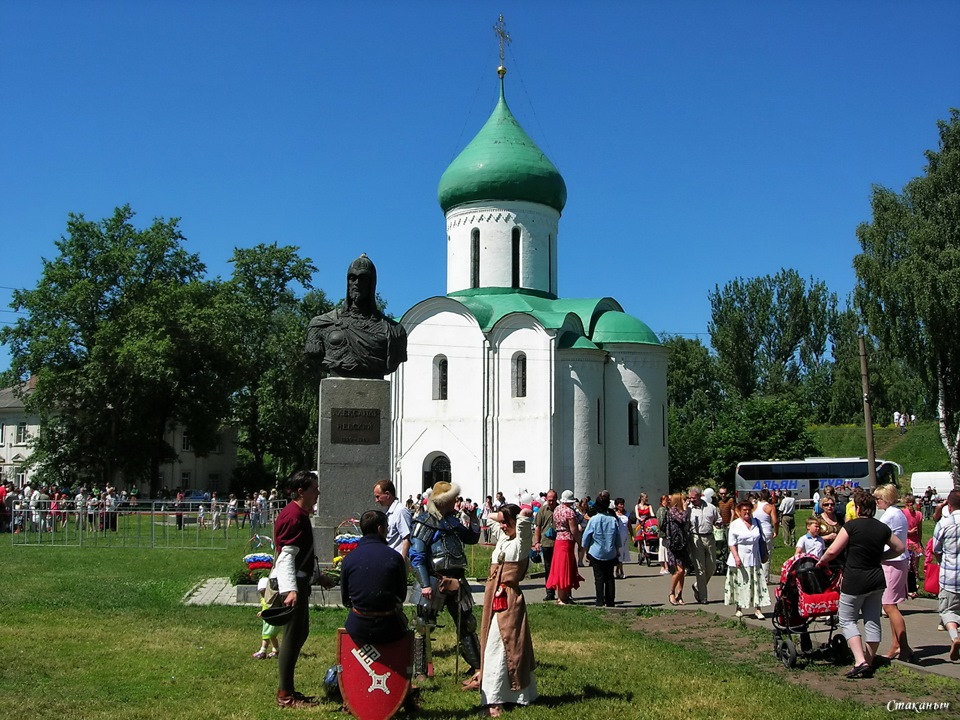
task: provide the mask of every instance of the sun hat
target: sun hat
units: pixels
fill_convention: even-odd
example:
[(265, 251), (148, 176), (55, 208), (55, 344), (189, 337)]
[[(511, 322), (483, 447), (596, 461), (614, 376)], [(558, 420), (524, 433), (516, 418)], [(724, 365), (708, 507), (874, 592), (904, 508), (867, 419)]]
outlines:
[[(296, 608), (296, 604), (291, 605), (281, 605), (277, 607), (269, 608), (262, 610), (259, 614), (261, 619), (271, 625), (280, 626), (287, 624), (292, 620)], [(281, 593), (281, 597), (285, 597), (287, 593)]]
[(576, 500), (574, 494), (572, 490), (564, 490), (561, 495), (560, 502), (566, 504), (575, 504)]

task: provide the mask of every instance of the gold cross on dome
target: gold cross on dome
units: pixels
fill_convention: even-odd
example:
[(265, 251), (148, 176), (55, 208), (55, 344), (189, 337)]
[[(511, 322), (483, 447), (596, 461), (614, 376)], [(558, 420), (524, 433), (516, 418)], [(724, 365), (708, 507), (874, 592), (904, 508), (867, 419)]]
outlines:
[(505, 22), (502, 14), (500, 14), (497, 22), (493, 27), (496, 35), (499, 41), (499, 54), (500, 64), (497, 70), (498, 74), (501, 79), (506, 75), (506, 69), (504, 63), (504, 47), (512, 42), (511, 38), (506, 29)]

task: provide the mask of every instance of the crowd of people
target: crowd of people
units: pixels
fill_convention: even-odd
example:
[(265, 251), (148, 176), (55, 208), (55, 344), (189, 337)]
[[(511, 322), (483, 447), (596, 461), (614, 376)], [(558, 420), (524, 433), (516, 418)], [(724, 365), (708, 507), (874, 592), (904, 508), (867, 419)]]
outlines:
[(23, 533), (54, 533), (67, 529), (69, 525), (81, 531), (118, 531), (118, 517), (121, 513), (152, 509), (171, 514), (178, 528), (183, 530), (186, 516), (195, 514), (198, 529), (245, 528), (248, 523), (252, 532), (271, 525), (282, 505), (276, 488), (247, 494), (244, 498), (231, 493), (225, 500), (215, 492), (194, 497), (177, 488), (172, 493), (162, 492), (159, 499), (143, 502), (136, 485), (121, 490), (108, 483), (78, 485), (72, 488), (40, 484), (17, 487), (11, 482), (0, 484), (0, 532)]
[(81, 486), (75, 489), (38, 484), (34, 486), (27, 484), (17, 489), (11, 481), (0, 485), (0, 532), (23, 533), (54, 533), (65, 529), (72, 520), (76, 527), (90, 530), (117, 532), (117, 514), (124, 508), (135, 508), (138, 504), (138, 493), (135, 486), (129, 491), (120, 491), (108, 484), (98, 487)]
[[(661, 572), (669, 577), (669, 603), (684, 604), (684, 583), (689, 576), (694, 603), (709, 603), (709, 583), (715, 574), (725, 575), (722, 601), (742, 617), (746, 611), (761, 619), (770, 603), (769, 562), (778, 538), (797, 555), (814, 556), (820, 565), (843, 566), (838, 623), (855, 661), (847, 677), (868, 677), (877, 665), (895, 658), (908, 661), (912, 654), (900, 605), (911, 593), (912, 544), (923, 541), (915, 498), (908, 496), (901, 508), (895, 485), (880, 486), (871, 492), (858, 488), (826, 488), (798, 538), (792, 519), (799, 505), (790, 493), (761, 492), (738, 500), (725, 489), (690, 487), (687, 492), (661, 496), (657, 509), (643, 493), (629, 512), (625, 500), (601, 490), (594, 499), (576, 498), (571, 490), (522, 493), (511, 503), (500, 493), (479, 503), (461, 497), (456, 483), (440, 482), (423, 494), (401, 502), (391, 481), (378, 481), (373, 487), (373, 501), (379, 508), (363, 514), (359, 523), (364, 538), (342, 561), (341, 598), (349, 613), (344, 626), (356, 645), (402, 643), (412, 629), (414, 681), (433, 674), (431, 634), (445, 611), (456, 627), (459, 652), (468, 670), (462, 689), (479, 692), (479, 703), (488, 716), (499, 717), (507, 706), (532, 704), (537, 698), (536, 662), (522, 585), (534, 556), (546, 566), (546, 600), (565, 605), (574, 603), (586, 565), (593, 571), (595, 605), (615, 606), (617, 581), (648, 520), (656, 519)], [(289, 503), (275, 520), (277, 562), (272, 574), (295, 613), (278, 648), (265, 625), (261, 648), (253, 657), (279, 656), (280, 664), (277, 702), (280, 707), (310, 707), (319, 701), (296, 691), (293, 670), (309, 631), (306, 600), (315, 562), (308, 517), (318, 500), (315, 474), (298, 472), (285, 486)], [(936, 528), (929, 542), (940, 563), (939, 615), (950, 638), (949, 660), (960, 662), (960, 491), (953, 491), (935, 510)], [(467, 547), (482, 541), (494, 546), (478, 623), (467, 575)], [(414, 575), (412, 628), (403, 608), (408, 568)], [(891, 645), (884, 655), (879, 654), (882, 616), (888, 617)]]

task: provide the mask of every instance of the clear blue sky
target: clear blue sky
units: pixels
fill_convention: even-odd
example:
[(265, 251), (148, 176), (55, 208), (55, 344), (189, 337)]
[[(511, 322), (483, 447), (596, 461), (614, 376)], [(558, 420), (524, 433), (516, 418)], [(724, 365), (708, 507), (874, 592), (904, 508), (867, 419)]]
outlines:
[[(783, 266), (823, 280), (842, 297), (852, 290), (856, 224), (868, 219), (871, 184), (898, 188), (923, 171), (923, 151), (937, 146), (936, 122), (960, 104), (960, 2), (446, 2), (48, 1), (6, 1), (0, 9), (0, 136), (4, 137), (0, 159), (0, 322), (12, 323), (9, 287), (34, 287), (71, 211), (98, 220), (128, 202), (142, 227), (156, 217), (181, 217), (189, 249), (200, 254), (211, 275), (229, 276), (231, 249), (273, 242), (296, 245), (320, 267), (314, 282), (336, 300), (343, 295), (346, 266), (362, 251), (374, 258), (389, 311), (397, 316), (425, 297), (445, 294), (445, 229), (435, 190), (443, 170), (479, 129), (496, 104), (498, 52), (492, 26), (502, 11), (514, 41), (507, 51), (507, 99), (519, 121), (563, 173), (569, 198), (560, 223), (559, 288), (562, 297), (613, 296), (656, 331), (707, 338), (708, 292), (734, 278), (776, 273)], [(9, 357), (0, 347), (0, 369)]]

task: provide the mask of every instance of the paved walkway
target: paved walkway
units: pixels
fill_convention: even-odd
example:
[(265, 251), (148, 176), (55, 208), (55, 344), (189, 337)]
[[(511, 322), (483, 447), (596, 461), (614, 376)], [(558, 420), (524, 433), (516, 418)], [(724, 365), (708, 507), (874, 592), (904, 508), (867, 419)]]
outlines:
[[(620, 610), (632, 610), (641, 607), (655, 607), (678, 612), (709, 612), (732, 619), (734, 608), (722, 604), (724, 576), (716, 576), (709, 583), (711, 600), (706, 606), (693, 603), (691, 578), (685, 582), (684, 599), (689, 605), (671, 607), (666, 599), (669, 593), (669, 576), (660, 576), (658, 567), (647, 568), (634, 563), (625, 568), (626, 579), (617, 581), (616, 608)], [(916, 670), (950, 677), (960, 680), (960, 663), (951, 663), (947, 658), (950, 642), (948, 633), (936, 629), (939, 622), (935, 600), (929, 599), (907, 600), (901, 607), (907, 623), (908, 638), (915, 653), (915, 662), (908, 664), (896, 663)], [(183, 602), (190, 605), (238, 605), (236, 588), (230, 584), (228, 578), (211, 578), (194, 588), (184, 597)], [(544, 595), (544, 577), (535, 575), (523, 584), (527, 603), (542, 603)], [(592, 605), (594, 600), (592, 571), (588, 567), (580, 569), (585, 581), (575, 593), (576, 601)], [(310, 602), (317, 606), (340, 606), (339, 589), (323, 592), (315, 588)], [(884, 638), (879, 650), (884, 653), (889, 646), (889, 624), (884, 618), (882, 628)], [(471, 582), (476, 604), (482, 605), (483, 583)], [(771, 620), (760, 621), (747, 616), (743, 621), (751, 625), (772, 629)], [(769, 589), (773, 597), (774, 585)], [(771, 653), (773, 648), (771, 631)]]

